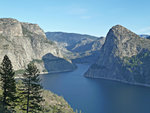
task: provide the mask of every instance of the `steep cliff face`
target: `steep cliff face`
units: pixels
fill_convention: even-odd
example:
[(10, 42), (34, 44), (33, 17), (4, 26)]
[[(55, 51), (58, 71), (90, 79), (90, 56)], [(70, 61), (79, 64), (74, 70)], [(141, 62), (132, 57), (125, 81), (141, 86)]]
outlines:
[[(38, 64), (39, 67), (41, 71), (44, 70), (44, 63), (42, 62), (42, 58), (45, 54), (50, 53), (54, 55), (55, 56), (63, 58), (56, 44), (48, 40), (47, 39), (44, 32), (43, 31), (37, 24), (23, 23), (18, 21), (14, 19), (8, 18), (2, 18), (4, 19), (0, 19), (0, 51), (1, 55), (0, 56), (0, 61), (2, 61), (4, 55), (7, 54), (11, 60), (14, 68), (16, 70), (20, 69), (24, 69), (29, 62), (33, 61)], [(71, 63), (70, 66), (72, 65)]]
[[(93, 64), (85, 74), (86, 77), (88, 77), (103, 78), (117, 80), (126, 82), (137, 83), (148, 83), (148, 78), (146, 81), (146, 76), (147, 77), (150, 75), (147, 73), (149, 69), (148, 68), (145, 70), (147, 74), (142, 75), (144, 74), (142, 73), (137, 75), (138, 71), (137, 73), (138, 68), (141, 68), (141, 71), (144, 70), (143, 66), (141, 65), (145, 65), (146, 61), (145, 63), (144, 58), (142, 59), (141, 55), (144, 56), (143, 54), (146, 52), (147, 54), (146, 58), (147, 57), (149, 56), (150, 44), (150, 40), (142, 38), (139, 37), (139, 36), (127, 29), (122, 26), (118, 25), (112, 27), (108, 33), (104, 44), (100, 51), (100, 56), (98, 61), (96, 62), (98, 63)], [(139, 80), (141, 79), (145, 79), (144, 81)], [(136, 79), (137, 77), (138, 75), (138, 79)]]

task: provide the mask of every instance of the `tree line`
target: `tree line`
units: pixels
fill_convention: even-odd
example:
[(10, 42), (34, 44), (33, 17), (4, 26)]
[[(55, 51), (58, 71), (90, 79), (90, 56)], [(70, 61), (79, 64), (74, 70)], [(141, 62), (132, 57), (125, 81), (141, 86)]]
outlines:
[(0, 103), (2, 107), (1, 110), (4, 113), (14, 113), (16, 112), (15, 109), (18, 105), (19, 106), (19, 110), (23, 113), (35, 113), (39, 112), (43, 110), (43, 107), (41, 103), (45, 100), (42, 97), (42, 87), (40, 83), (41, 79), (39, 77), (39, 71), (34, 63), (29, 63), (26, 68), (24, 74), (22, 74), (21, 83), (19, 86), (16, 79), (15, 81), (15, 72), (13, 69), (12, 63), (7, 55), (5, 55), (0, 66), (0, 79), (1, 89), (0, 89), (2, 92), (0, 96)]

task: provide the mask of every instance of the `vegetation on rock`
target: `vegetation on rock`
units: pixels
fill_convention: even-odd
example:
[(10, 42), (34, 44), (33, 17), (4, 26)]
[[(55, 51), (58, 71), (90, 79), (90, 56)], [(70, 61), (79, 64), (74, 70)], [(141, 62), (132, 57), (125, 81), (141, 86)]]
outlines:
[(32, 63), (28, 64), (27, 68), (24, 73), (22, 79), (16, 79), (15, 81), (14, 77), (15, 73), (12, 68), (11, 62), (7, 56), (5, 56), (3, 60), (2, 64), (0, 68), (0, 75), (1, 79), (0, 83), (2, 87), (0, 89), (0, 112), (3, 113), (10, 113), (14, 112), (19, 113), (27, 113), (31, 112), (46, 113), (74, 113), (74, 111), (73, 110), (63, 98), (56, 95), (49, 91), (43, 90), (41, 85), (40, 84), (40, 80), (37, 67)]

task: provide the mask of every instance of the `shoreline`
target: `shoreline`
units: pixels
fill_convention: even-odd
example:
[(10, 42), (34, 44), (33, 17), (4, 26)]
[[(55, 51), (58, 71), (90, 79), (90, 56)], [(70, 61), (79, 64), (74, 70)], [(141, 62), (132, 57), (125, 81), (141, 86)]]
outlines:
[(71, 72), (75, 70), (75, 69), (71, 70), (58, 71), (46, 72), (42, 73), (44, 72), (40, 73), (40, 75), (49, 74), (53, 74), (60, 73)]
[[(42, 72), (38, 74), (40, 75), (53, 74), (61, 73), (70, 72), (71, 72), (75, 70), (76, 69), (72, 70), (59, 71), (47, 72)], [(20, 75), (15, 76), (17, 77), (13, 77), (16, 79), (24, 78)]]
[(84, 77), (91, 79), (102, 79), (107, 80), (114, 81), (126, 84), (131, 85), (137, 86), (148, 87), (150, 88), (150, 84), (138, 83), (136, 82), (132, 83), (134, 82), (130, 82), (122, 80), (109, 78), (101, 77), (95, 77), (85, 76), (84, 74)]

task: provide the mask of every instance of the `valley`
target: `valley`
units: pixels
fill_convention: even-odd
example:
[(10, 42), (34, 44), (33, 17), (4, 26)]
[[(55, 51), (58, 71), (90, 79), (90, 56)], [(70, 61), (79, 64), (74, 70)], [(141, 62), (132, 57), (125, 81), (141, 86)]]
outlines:
[[(150, 73), (149, 69), (150, 65), (150, 43), (149, 36), (145, 35), (138, 35), (134, 33), (126, 28), (120, 25), (113, 26), (109, 31), (106, 37), (97, 37), (93, 36), (74, 33), (56, 32), (45, 32), (36, 24), (20, 22), (18, 20), (10, 18), (2, 18), (0, 21), (0, 38), (1, 42), (0, 49), (1, 53), (0, 58), (1, 60), (6, 53), (12, 61), (12, 64), (17, 74), (23, 74), (26, 67), (28, 63), (34, 63), (37, 67), (42, 75), (41, 76), (44, 89), (49, 90), (57, 94), (57, 95), (50, 92), (44, 90), (43, 96), (44, 95), (46, 99), (47, 108), (49, 111), (53, 111), (53, 107), (56, 109), (66, 113), (72, 112), (78, 110), (87, 113), (101, 113), (105, 112), (110, 113), (119, 113), (123, 111), (130, 113), (140, 113), (145, 110), (144, 113), (148, 113), (149, 107), (141, 105), (140, 101), (144, 102), (145, 98), (149, 98), (149, 96), (144, 97), (144, 95), (149, 95), (150, 92), (148, 91), (150, 84)], [(123, 99), (116, 101), (115, 105), (106, 99), (114, 101), (113, 99), (117, 100), (116, 95), (119, 94), (124, 91), (128, 93), (128, 97), (126, 97), (127, 100), (131, 100), (132, 94), (136, 96), (132, 100), (132, 105), (125, 108), (122, 104), (130, 105), (130, 101), (125, 102)], [(132, 111), (131, 107), (135, 108), (141, 106), (139, 109), (135, 109)], [(49, 105), (53, 99), (53, 103), (54, 102), (52, 106)], [(112, 93), (113, 92), (115, 93), (112, 95), (107, 95)], [(118, 109), (117, 106), (120, 106), (121, 109)], [(104, 107), (108, 106), (109, 110)], [(144, 89), (144, 93), (140, 94)], [(147, 85), (148, 87), (142, 87)], [(137, 98), (140, 96), (142, 98)], [(60, 105), (64, 105), (63, 107)]]

